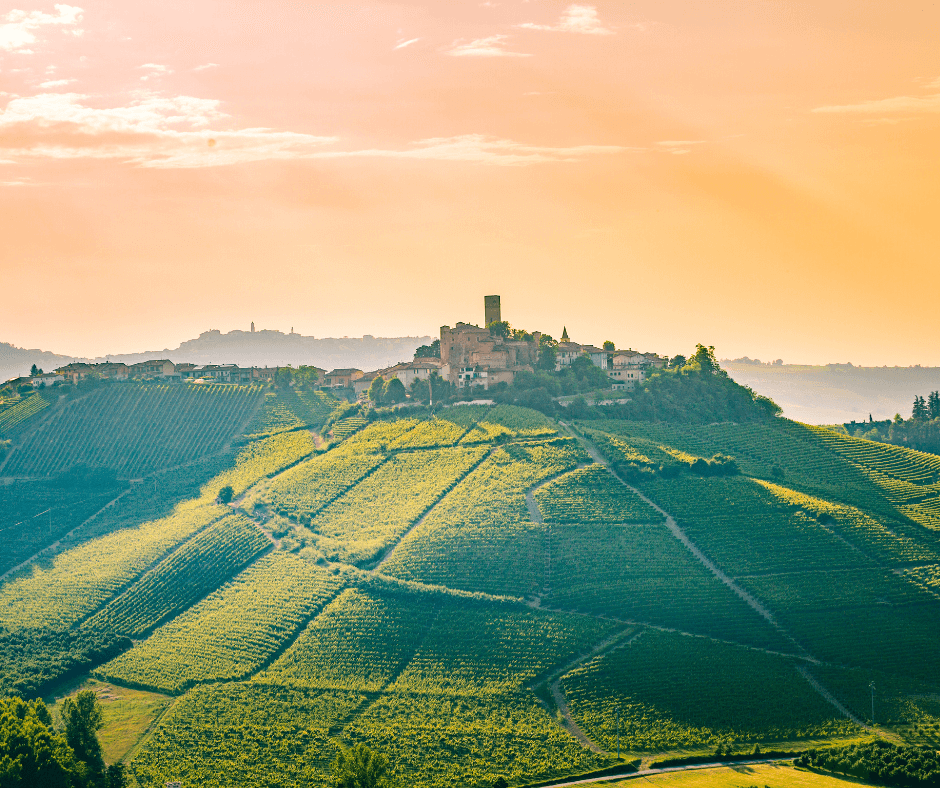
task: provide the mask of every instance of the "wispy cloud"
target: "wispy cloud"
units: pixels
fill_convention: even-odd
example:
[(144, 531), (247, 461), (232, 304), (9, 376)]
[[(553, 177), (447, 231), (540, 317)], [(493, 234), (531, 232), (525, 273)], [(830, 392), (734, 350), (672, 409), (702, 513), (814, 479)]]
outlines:
[(64, 86), (77, 81), (76, 79), (72, 78), (65, 79), (51, 80), (40, 83), (40, 87), (46, 89)]
[(413, 39), (403, 40), (399, 41), (392, 49), (396, 50), (402, 49), (420, 41), (420, 38), (411, 38)]
[(146, 63), (137, 68), (147, 70), (148, 73), (140, 77), (141, 81), (149, 81), (151, 78), (165, 76), (174, 73), (172, 69), (165, 65), (152, 63)]
[(0, 114), (0, 158), (13, 161), (27, 159), (111, 159), (146, 168), (199, 168), (268, 160), (375, 158), (461, 162), (485, 165), (514, 166), (575, 162), (590, 156), (620, 153), (632, 149), (612, 145), (541, 146), (477, 134), (421, 140), (403, 148), (331, 149), (338, 142), (337, 138), (263, 128), (233, 129), (212, 129), (228, 119), (216, 100), (182, 96), (170, 98), (145, 94), (125, 106), (101, 109), (87, 106), (87, 95), (46, 93), (30, 97), (14, 97)]
[(219, 64), (210, 62), (210, 63), (203, 64), (195, 67), (191, 70), (197, 72), (214, 68), (219, 67)]
[(0, 50), (30, 54), (29, 46), (36, 42), (36, 31), (42, 27), (57, 26), (67, 28), (69, 33), (78, 36), (83, 35), (83, 29), (76, 27), (82, 20), (83, 9), (63, 4), (55, 4), (55, 14), (36, 11), (12, 10), (6, 14), (4, 23), (0, 25)]
[[(912, 115), (916, 114), (940, 112), (940, 92), (926, 95), (916, 96), (903, 95), (881, 99), (868, 100), (851, 104), (822, 106), (814, 108), (812, 112), (819, 113), (874, 115), (894, 115), (901, 114)], [(923, 83), (922, 88), (926, 90), (940, 90), (940, 77), (928, 81), (921, 78), (915, 81)]]
[(815, 108), (811, 111), (818, 113), (867, 114), (924, 113), (940, 112), (940, 93), (924, 96), (902, 96), (873, 100), (869, 100), (853, 104), (824, 106)]
[(676, 155), (682, 155), (691, 153), (692, 146), (703, 144), (707, 141), (703, 140), (666, 140), (659, 141), (655, 144), (666, 152)]
[(454, 42), (446, 53), (452, 56), (465, 57), (530, 57), (530, 54), (510, 51), (506, 49), (508, 36), (504, 34), (497, 34), (485, 38), (477, 39), (467, 43)]
[(568, 6), (556, 25), (545, 25), (533, 23), (524, 23), (517, 26), (526, 29), (596, 35), (612, 35), (614, 31), (603, 26), (600, 20), (595, 6), (573, 4)]

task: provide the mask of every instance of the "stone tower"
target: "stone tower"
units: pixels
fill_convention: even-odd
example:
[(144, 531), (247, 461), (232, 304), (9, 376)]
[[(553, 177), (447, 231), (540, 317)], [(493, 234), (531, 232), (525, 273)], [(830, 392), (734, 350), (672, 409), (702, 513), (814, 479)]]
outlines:
[(488, 295), (484, 297), (485, 317), (484, 327), (493, 322), (500, 322), (501, 318), (500, 295)]
[(250, 329), (251, 333), (254, 333), (255, 331), (255, 325), (253, 321), (251, 323)]

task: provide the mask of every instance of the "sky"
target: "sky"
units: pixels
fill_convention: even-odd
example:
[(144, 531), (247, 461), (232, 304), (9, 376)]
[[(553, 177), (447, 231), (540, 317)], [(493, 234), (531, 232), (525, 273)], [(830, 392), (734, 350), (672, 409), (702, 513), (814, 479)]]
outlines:
[(588, 342), (669, 354), (689, 352), (697, 342), (715, 346), (719, 357), (782, 358), (786, 363), (940, 364), (937, 297), (940, 286), (940, 3), (813, 0), (624, 1), (583, 4), (530, 0), (357, 3), (280, 0), (73, 1), (78, 5), (12, 0), (0, 7), (0, 341), (84, 357), (170, 347), (207, 329), (270, 328), (318, 336), (434, 335), (442, 324), (483, 321), (483, 295), (501, 294), (504, 318), (519, 327)]

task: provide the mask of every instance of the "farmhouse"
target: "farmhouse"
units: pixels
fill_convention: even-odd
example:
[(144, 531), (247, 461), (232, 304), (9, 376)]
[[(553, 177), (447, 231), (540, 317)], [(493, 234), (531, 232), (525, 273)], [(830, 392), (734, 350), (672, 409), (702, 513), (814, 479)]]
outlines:
[(323, 376), (323, 381), (322, 386), (329, 388), (348, 388), (352, 386), (352, 382), (361, 378), (364, 374), (360, 369), (335, 369)]

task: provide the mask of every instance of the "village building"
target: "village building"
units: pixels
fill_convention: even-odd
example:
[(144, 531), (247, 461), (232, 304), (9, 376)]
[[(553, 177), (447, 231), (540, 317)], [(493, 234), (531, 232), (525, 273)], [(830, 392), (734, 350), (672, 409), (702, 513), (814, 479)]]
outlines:
[(134, 378), (147, 377), (173, 377), (178, 376), (176, 369), (176, 365), (171, 361), (164, 359), (159, 360), (151, 360), (140, 362), (130, 365), (129, 370), (129, 375)]
[(364, 374), (361, 370), (355, 369), (335, 369), (323, 376), (322, 387), (331, 388), (351, 388), (353, 381), (360, 379)]

